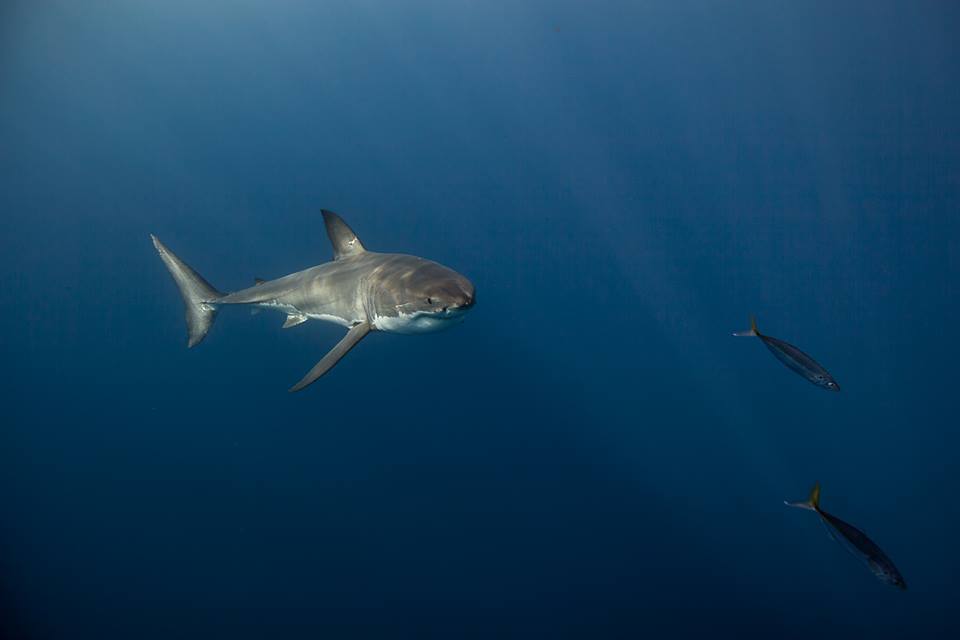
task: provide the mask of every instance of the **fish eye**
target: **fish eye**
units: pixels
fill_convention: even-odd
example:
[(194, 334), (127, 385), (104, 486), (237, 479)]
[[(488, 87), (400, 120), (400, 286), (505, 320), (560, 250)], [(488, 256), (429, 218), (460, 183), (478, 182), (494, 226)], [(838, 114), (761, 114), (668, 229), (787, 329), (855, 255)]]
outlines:
[(433, 300), (431, 297), (427, 297), (426, 300), (427, 304), (433, 304)]

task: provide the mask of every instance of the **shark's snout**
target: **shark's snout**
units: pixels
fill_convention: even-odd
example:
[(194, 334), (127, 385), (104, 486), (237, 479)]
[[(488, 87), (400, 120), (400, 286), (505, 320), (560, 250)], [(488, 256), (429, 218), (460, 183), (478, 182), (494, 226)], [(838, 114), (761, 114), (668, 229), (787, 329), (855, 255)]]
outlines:
[(458, 274), (453, 278), (449, 278), (430, 289), (427, 297), (428, 303), (433, 303), (434, 310), (442, 312), (457, 312), (464, 311), (472, 307), (475, 302), (475, 289), (470, 281)]
[(471, 283), (467, 282), (467, 287), (463, 288), (461, 293), (454, 308), (464, 310), (471, 308), (475, 303), (475, 289)]

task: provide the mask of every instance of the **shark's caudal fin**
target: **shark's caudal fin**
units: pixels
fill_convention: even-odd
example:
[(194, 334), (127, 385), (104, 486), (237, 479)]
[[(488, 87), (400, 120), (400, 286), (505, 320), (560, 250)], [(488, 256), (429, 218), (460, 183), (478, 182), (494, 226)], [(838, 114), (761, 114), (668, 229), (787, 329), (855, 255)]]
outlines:
[(815, 511), (819, 511), (820, 487), (819, 483), (816, 483), (812, 489), (807, 500), (806, 501), (792, 502), (786, 501), (783, 503), (788, 506), (806, 509)]
[(362, 243), (350, 227), (344, 222), (340, 216), (328, 210), (321, 210), (328, 235), (334, 250), (334, 260), (339, 260), (343, 258), (364, 253), (365, 249)]
[(745, 331), (738, 331), (733, 333), (733, 336), (744, 337), (754, 336), (759, 336), (759, 332), (757, 326), (756, 321), (754, 316), (751, 316), (750, 321), (750, 329)]
[(155, 247), (177, 285), (185, 305), (185, 313), (188, 331), (188, 347), (192, 347), (202, 341), (212, 325), (216, 314), (215, 301), (223, 295), (188, 265), (171, 252), (158, 238), (151, 234), (151, 238)]

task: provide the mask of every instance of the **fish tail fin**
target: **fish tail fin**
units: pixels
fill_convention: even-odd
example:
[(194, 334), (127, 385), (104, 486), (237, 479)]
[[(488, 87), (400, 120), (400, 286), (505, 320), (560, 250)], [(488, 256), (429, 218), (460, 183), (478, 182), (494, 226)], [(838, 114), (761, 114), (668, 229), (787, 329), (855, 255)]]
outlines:
[(760, 335), (758, 330), (756, 321), (754, 316), (751, 315), (750, 320), (750, 329), (743, 331), (738, 331), (733, 333), (734, 336), (743, 337), (754, 337)]
[(820, 484), (816, 482), (810, 493), (808, 499), (804, 501), (794, 502), (785, 501), (784, 504), (788, 506), (816, 511), (819, 512), (820, 490)]
[(174, 254), (155, 236), (151, 235), (152, 242), (178, 287), (185, 306), (185, 314), (188, 332), (188, 347), (192, 347), (201, 342), (214, 322), (217, 310), (215, 303), (223, 294), (217, 290), (188, 265)]

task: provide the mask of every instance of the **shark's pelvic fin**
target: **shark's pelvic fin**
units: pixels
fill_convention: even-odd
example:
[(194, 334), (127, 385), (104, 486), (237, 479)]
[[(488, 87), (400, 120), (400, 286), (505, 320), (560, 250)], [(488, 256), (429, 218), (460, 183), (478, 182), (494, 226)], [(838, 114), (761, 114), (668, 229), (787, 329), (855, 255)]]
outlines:
[(307, 321), (308, 317), (302, 314), (289, 314), (286, 319), (282, 327), (284, 329), (293, 327), (303, 323)]
[(192, 347), (202, 341), (212, 325), (216, 314), (215, 302), (223, 295), (188, 265), (171, 252), (157, 237), (151, 234), (151, 238), (156, 249), (178, 287), (185, 306), (185, 313), (188, 332), (188, 347)]
[(789, 506), (811, 510), (819, 512), (820, 487), (819, 483), (815, 483), (806, 501), (792, 502), (785, 501), (785, 505)]
[(295, 385), (288, 390), (291, 392), (297, 392), (310, 385), (327, 372), (370, 332), (371, 326), (367, 321), (353, 326), (334, 348), (329, 352)]
[(336, 214), (328, 210), (323, 209), (322, 212), (327, 232), (334, 251), (334, 260), (339, 260), (343, 258), (364, 253), (365, 249), (362, 243), (350, 227)]

